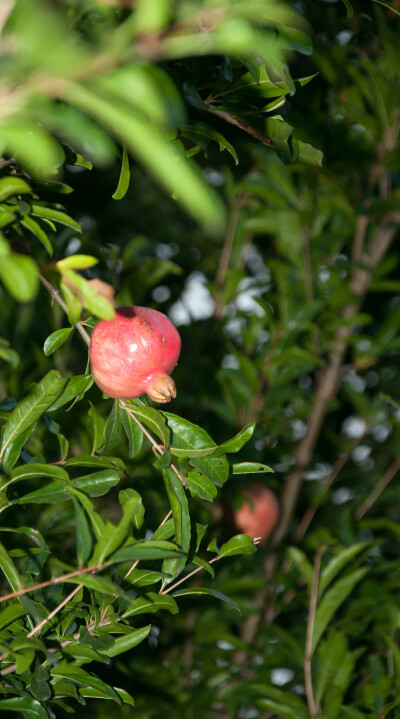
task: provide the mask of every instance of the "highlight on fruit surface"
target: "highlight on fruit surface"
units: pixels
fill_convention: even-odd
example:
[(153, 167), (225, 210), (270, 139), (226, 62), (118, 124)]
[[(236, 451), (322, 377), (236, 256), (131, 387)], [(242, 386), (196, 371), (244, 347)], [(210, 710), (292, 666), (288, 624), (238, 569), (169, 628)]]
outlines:
[(260, 544), (265, 543), (274, 530), (277, 524), (279, 516), (279, 503), (277, 498), (273, 492), (268, 488), (260, 483), (254, 482), (243, 489), (241, 493), (244, 497), (244, 501), (238, 509), (234, 511), (234, 521), (237, 529), (253, 538), (260, 538)]
[(158, 403), (166, 403), (176, 396), (175, 383), (169, 375), (175, 367), (179, 357), (181, 346), (179, 333), (165, 314), (153, 309), (134, 306), (117, 308), (114, 318), (110, 320), (102, 320), (95, 326), (91, 338), (90, 351), (91, 371), (96, 383), (105, 394), (117, 399), (126, 399), (138, 397), (145, 394)]

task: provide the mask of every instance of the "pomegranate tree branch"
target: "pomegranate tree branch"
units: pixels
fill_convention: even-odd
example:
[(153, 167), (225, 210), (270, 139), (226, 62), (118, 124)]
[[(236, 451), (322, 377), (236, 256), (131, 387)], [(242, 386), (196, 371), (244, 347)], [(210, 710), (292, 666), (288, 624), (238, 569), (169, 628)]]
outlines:
[(400, 469), (400, 460), (398, 457), (391, 465), (383, 476), (370, 493), (354, 513), (354, 519), (358, 521), (366, 514), (380, 495), (395, 476)]
[[(60, 296), (58, 291), (41, 275), (39, 273), (39, 278), (44, 287), (47, 289), (53, 298), (61, 307), (65, 313), (68, 313), (68, 309), (66, 304)], [(88, 347), (90, 346), (90, 337), (80, 321), (78, 321), (75, 326), (78, 331), (81, 335)]]
[(52, 579), (44, 581), (28, 587), (24, 587), (2, 596), (0, 596), (0, 603), (45, 587), (64, 582), (71, 578), (77, 577), (84, 574), (93, 573), (97, 571), (100, 571), (108, 566), (107, 564), (101, 564), (97, 565), (93, 565), (89, 567), (83, 568), (55, 577)]
[(226, 111), (219, 110), (208, 104), (206, 100), (202, 109), (210, 113), (239, 128), (269, 147), (274, 147), (273, 142), (271, 138), (264, 133), (258, 130), (245, 121), (243, 118), (232, 114)]
[(240, 213), (246, 201), (246, 193), (242, 192), (237, 195), (234, 200), (232, 210), (230, 216), (226, 234), (216, 275), (215, 282), (218, 287), (223, 287), (231, 256)]
[[(300, 490), (303, 479), (303, 474), (311, 462), (316, 445), (330, 404), (336, 395), (340, 379), (340, 373), (349, 339), (353, 331), (350, 320), (359, 310), (360, 305), (368, 289), (373, 273), (387, 252), (398, 228), (392, 226), (388, 226), (384, 224), (377, 230), (370, 244), (368, 255), (364, 257), (364, 265), (354, 265), (350, 286), (354, 299), (352, 303), (345, 306), (342, 312), (342, 319), (344, 323), (339, 326), (324, 368), (320, 371), (317, 377), (315, 399), (309, 416), (307, 430), (304, 436), (297, 446), (294, 453), (295, 464), (287, 479), (282, 498), (280, 522), (272, 539), (272, 545), (276, 547), (280, 544), (288, 532)], [(357, 234), (361, 232), (359, 223), (356, 223), (357, 242), (361, 245), (361, 239)], [(363, 222), (362, 229), (365, 235), (367, 228), (367, 223)]]
[[(191, 577), (196, 574), (200, 571), (204, 569), (204, 567), (200, 566), (197, 567), (197, 568), (164, 590), (160, 591), (160, 594), (166, 594), (175, 589), (176, 587), (184, 582)], [(209, 564), (213, 563), (217, 561), (222, 558), (220, 556), (216, 556), (209, 561)]]
[[(128, 406), (124, 400), (119, 401), (120, 406), (124, 409), (135, 422), (150, 442), (156, 454), (163, 455), (163, 448), (156, 441), (136, 416), (129, 405)], [(185, 488), (189, 487), (174, 464), (171, 464), (170, 467)]]

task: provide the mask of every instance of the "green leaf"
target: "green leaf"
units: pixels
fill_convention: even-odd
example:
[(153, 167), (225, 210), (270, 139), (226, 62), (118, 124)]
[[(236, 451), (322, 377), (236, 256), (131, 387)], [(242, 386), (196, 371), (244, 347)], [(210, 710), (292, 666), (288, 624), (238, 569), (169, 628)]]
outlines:
[(13, 118), (9, 125), (4, 122), (0, 126), (0, 141), (4, 145), (11, 156), (15, 156), (33, 177), (45, 177), (53, 174), (56, 168), (63, 162), (64, 156), (63, 150), (57, 141), (35, 122), (21, 121)]
[(352, 559), (365, 549), (369, 545), (368, 541), (363, 543), (358, 543), (343, 549), (336, 554), (324, 568), (320, 574), (319, 587), (319, 593), (321, 596), (329, 584), (340, 571), (350, 563)]
[(0, 179), (0, 202), (3, 202), (9, 198), (15, 195), (26, 194), (32, 194), (32, 190), (26, 181), (21, 178), (11, 176), (7, 176)]
[(124, 547), (119, 550), (109, 558), (109, 562), (134, 561), (138, 559), (149, 560), (163, 559), (173, 557), (181, 557), (182, 553), (174, 543), (158, 539), (156, 540), (151, 539), (146, 541), (139, 541)]
[(86, 511), (91, 523), (96, 539), (100, 539), (104, 531), (104, 523), (99, 514), (94, 511), (93, 505), (90, 499), (83, 493), (73, 488), (69, 488), (70, 494), (77, 498), (77, 499)]
[(148, 635), (152, 625), (148, 625), (139, 629), (133, 629), (129, 634), (116, 638), (112, 647), (102, 652), (103, 655), (110, 657), (116, 656), (133, 648), (143, 641)]
[(107, 684), (97, 677), (85, 671), (81, 668), (75, 665), (63, 661), (51, 669), (51, 676), (54, 678), (60, 678), (67, 679), (75, 683), (79, 686), (85, 687), (89, 687), (94, 689), (98, 689), (106, 693), (109, 697), (118, 701), (119, 699), (112, 687)]
[[(168, 425), (172, 432), (172, 445), (178, 449), (191, 450), (212, 449), (213, 452), (218, 447), (207, 433), (200, 427), (186, 420), (167, 412), (162, 412), (162, 415), (166, 418)], [(229, 476), (229, 466), (225, 457), (220, 458), (196, 457), (190, 459), (190, 463), (218, 486), (222, 486)]]
[(309, 35), (296, 28), (286, 26), (279, 28), (279, 37), (282, 42), (283, 40), (283, 46), (306, 55), (312, 54), (313, 50), (312, 40)]
[(7, 473), (8, 473), (19, 459), (20, 453), (30, 435), (36, 428), (36, 423), (28, 427), (21, 433), (18, 436), (6, 449), (3, 456), (2, 461), (2, 470)]
[(20, 402), (11, 413), (3, 431), (2, 443), (0, 451), (0, 460), (3, 464), (3, 468), (6, 473), (13, 468), (7, 464), (7, 456), (14, 442), (38, 420), (61, 393), (66, 383), (66, 379), (56, 370), (50, 370), (45, 376), (35, 387), (33, 391), (26, 398)]
[(117, 526), (107, 522), (105, 526), (104, 531), (95, 548), (91, 562), (95, 564), (100, 564), (120, 546), (126, 538), (133, 522), (134, 515), (138, 508), (139, 500), (137, 495), (130, 498), (122, 507), (122, 518)]
[(160, 526), (156, 529), (152, 537), (153, 540), (159, 539), (162, 540), (171, 538), (174, 534), (174, 522), (172, 518), (170, 518)]
[(148, 407), (141, 407), (133, 405), (129, 408), (138, 418), (139, 420), (156, 434), (162, 442), (164, 450), (165, 449), (169, 448), (170, 438), (170, 433), (165, 419), (162, 413), (158, 410)]
[(134, 458), (138, 454), (141, 449), (143, 443), (143, 439), (144, 435), (140, 428), (133, 419), (126, 411), (122, 411), (121, 417), (124, 430), (128, 439), (129, 447), (129, 454), (130, 458)]
[[(125, 579), (130, 585), (134, 585), (136, 587), (142, 587), (151, 585), (156, 583), (162, 580), (164, 576), (162, 572), (154, 571), (146, 569), (138, 569), (136, 568), (129, 572), (129, 575)], [(1, 620), (1, 614), (0, 617)], [(1, 624), (0, 627), (1, 630)]]
[(257, 551), (257, 547), (253, 543), (252, 539), (248, 535), (244, 534), (238, 534), (229, 540), (221, 546), (219, 550), (219, 554), (220, 558), (228, 556), (243, 554), (251, 554)]
[(0, 545), (0, 566), (5, 575), (10, 586), (13, 591), (20, 589), (24, 585), (13, 562), (10, 556), (7, 551), (1, 543)]
[(342, 0), (342, 1), (346, 8), (346, 14), (348, 18), (354, 17), (353, 16), (353, 9), (349, 0)]
[(400, 16), (400, 9), (396, 7), (393, 3), (388, 1), (389, 0), (372, 0), (372, 1), (385, 7)]
[(336, 611), (345, 600), (357, 584), (362, 580), (369, 570), (368, 568), (362, 568), (353, 572), (342, 579), (338, 580), (328, 592), (323, 597), (317, 609), (316, 613), (312, 645), (313, 653), (322, 635)]
[(32, 215), (42, 218), (48, 219), (56, 223), (62, 224), (75, 230), (80, 233), (83, 231), (79, 223), (65, 213), (58, 210), (52, 208), (47, 205), (32, 205)]
[(33, 218), (26, 214), (22, 220), (21, 218), (21, 225), (25, 227), (36, 236), (47, 251), (50, 257), (54, 256), (53, 255), (53, 248), (51, 243), (48, 237), (44, 231), (40, 226)]
[(184, 555), (175, 561), (175, 572), (174, 576), (177, 576), (184, 567), (186, 562), (186, 555), (188, 554), (190, 546), (191, 530), (189, 510), (188, 503), (185, 491), (179, 479), (171, 469), (165, 469), (162, 472), (174, 523), (175, 533), (175, 540)]
[(80, 319), (82, 312), (82, 305), (78, 298), (71, 290), (65, 282), (62, 279), (60, 282), (60, 286), (62, 293), (67, 306), (68, 319), (71, 325), (75, 325)]
[(122, 507), (129, 501), (134, 498), (137, 500), (137, 504), (133, 511), (133, 526), (136, 530), (140, 529), (143, 523), (145, 511), (142, 499), (140, 495), (137, 491), (132, 488), (127, 488), (119, 492), (119, 500)]
[(302, 578), (306, 580), (309, 592), (311, 592), (312, 583), (313, 579), (313, 568), (307, 557), (303, 551), (297, 547), (292, 546), (287, 549), (287, 556), (293, 563), (296, 567), (300, 574)]
[(68, 381), (63, 392), (59, 397), (48, 409), (49, 412), (53, 412), (74, 399), (83, 393), (87, 392), (93, 384), (94, 381), (91, 375), (77, 375), (68, 380)]
[(57, 504), (64, 501), (69, 498), (68, 491), (65, 484), (58, 480), (56, 480), (39, 489), (31, 492), (18, 498), (19, 499), (13, 501), (19, 504), (26, 504), (31, 503), (38, 504), (42, 503), (51, 504)]
[(310, 165), (318, 167), (322, 167), (323, 161), (323, 153), (319, 150), (315, 148), (311, 145), (303, 142), (297, 139), (298, 147), (298, 160)]
[(318, 651), (319, 662), (317, 680), (315, 688), (315, 696), (316, 702), (320, 703), (326, 692), (328, 693), (330, 688), (335, 685), (338, 677), (348, 654), (348, 642), (344, 633), (337, 631), (331, 631), (328, 636), (327, 640), (321, 645)]
[(225, 223), (224, 209), (217, 195), (207, 185), (197, 167), (177, 154), (172, 144), (167, 141), (157, 129), (130, 109), (126, 109), (118, 102), (111, 104), (104, 98), (87, 88), (69, 83), (65, 94), (67, 99), (109, 126), (123, 138), (128, 148), (172, 195), (176, 193), (180, 201), (192, 215), (214, 233), (222, 231)]
[(247, 474), (262, 473), (273, 472), (274, 470), (268, 466), (260, 463), (248, 462), (242, 462), (231, 465), (232, 475), (239, 474)]
[(39, 284), (37, 266), (31, 257), (14, 253), (12, 253), (5, 257), (3, 255), (0, 265), (0, 278), (9, 293), (19, 302), (30, 302), (36, 295), (38, 290)]
[(113, 687), (116, 692), (119, 696), (122, 701), (134, 707), (135, 703), (133, 699), (129, 693), (125, 690), (117, 687)]
[(63, 282), (75, 293), (89, 312), (102, 319), (113, 319), (115, 312), (114, 308), (106, 298), (98, 292), (95, 289), (88, 281), (71, 269), (64, 268), (62, 271)]
[[(171, 454), (180, 457), (205, 457), (203, 456), (218, 457), (230, 453), (236, 453), (250, 440), (254, 432), (255, 427), (255, 423), (251, 423), (244, 428), (233, 438), (217, 446), (213, 443), (212, 447), (201, 449), (192, 448), (188, 449), (183, 449), (175, 447), (170, 447)], [(176, 418), (182, 420), (186, 425), (187, 433), (185, 437), (186, 441), (190, 441), (189, 434), (190, 430), (188, 421), (181, 418)], [(202, 429), (192, 424), (192, 436), (196, 437), (196, 429)], [(183, 436), (184, 428), (182, 428), (181, 437)], [(166, 415), (169, 413), (163, 413)]]
[(0, 630), (1, 630), (10, 624), (26, 614), (26, 609), (22, 606), (18, 604), (11, 604), (4, 609), (0, 613)]
[(44, 344), (43, 349), (45, 356), (49, 356), (57, 349), (65, 343), (69, 337), (72, 331), (72, 328), (65, 328), (63, 329), (57, 330), (50, 334), (47, 338)]
[(82, 491), (92, 497), (102, 496), (108, 493), (110, 489), (118, 484), (120, 480), (118, 473), (115, 470), (107, 469), (80, 477), (71, 481), (71, 486)]
[(188, 485), (191, 496), (198, 496), (203, 499), (212, 503), (217, 495), (217, 490), (214, 484), (211, 480), (204, 476), (197, 470), (193, 469), (185, 476), (185, 480)]
[(71, 255), (61, 260), (56, 263), (57, 267), (62, 274), (65, 269), (74, 270), (79, 270), (86, 269), (92, 267), (98, 263), (98, 259), (92, 256), (86, 255), (82, 255), (79, 254), (75, 255)]
[(126, 194), (129, 188), (130, 176), (129, 159), (125, 144), (123, 147), (123, 154), (122, 159), (121, 170), (117, 188), (113, 195), (112, 194), (113, 199), (118, 200), (122, 199)]
[(185, 588), (176, 590), (172, 594), (173, 597), (191, 595), (208, 595), (218, 599), (228, 604), (240, 613), (240, 610), (236, 603), (229, 597), (222, 593), (216, 590), (203, 587), (195, 587), (191, 588)]
[(105, 422), (101, 415), (97, 411), (90, 401), (90, 408), (88, 412), (88, 416), (91, 422), (92, 426), (92, 454), (96, 453), (100, 447), (104, 444), (104, 436)]
[(166, 610), (173, 614), (179, 613), (179, 609), (175, 601), (171, 596), (149, 592), (144, 595), (137, 598), (129, 608), (122, 615), (123, 618), (134, 615), (150, 613), (155, 613), (161, 610)]
[(234, 160), (236, 165), (240, 163), (235, 149), (226, 139), (222, 134), (209, 125), (205, 123), (195, 120), (187, 122), (179, 128), (180, 134), (196, 143), (198, 142), (198, 137), (205, 137), (213, 140), (218, 143), (221, 151), (226, 150), (230, 153)]
[(0, 699), (0, 711), (6, 711), (17, 712), (23, 715), (25, 719), (48, 719), (48, 712), (40, 702), (35, 699), (27, 697), (15, 697), (7, 699)]
[[(13, 223), (16, 219), (16, 214), (10, 210), (6, 210), (4, 207), (0, 206), (0, 228), (6, 227), (8, 225)], [(1, 247), (1, 256), (4, 256), (4, 254), (9, 254), (9, 252), (5, 253)]]
[(20, 357), (17, 352), (10, 347), (10, 343), (6, 340), (0, 337), (0, 359), (1, 359), (7, 362), (14, 368), (18, 366), (20, 359)]
[(92, 550), (92, 539), (90, 529), (85, 515), (78, 501), (74, 497), (73, 502), (75, 514), (76, 540), (77, 559), (80, 566), (84, 566), (90, 555)]
[(36, 477), (57, 479), (68, 483), (69, 478), (68, 473), (61, 467), (47, 464), (31, 463), (13, 469), (8, 479), (3, 482), (0, 482), (0, 489), (3, 489), (11, 484), (18, 482), (22, 480), (36, 478)]
[(118, 400), (114, 400), (112, 409), (105, 426), (104, 433), (104, 445), (101, 449), (101, 452), (109, 452), (114, 449), (117, 444), (123, 439), (123, 428), (122, 419), (123, 409), (121, 408)]

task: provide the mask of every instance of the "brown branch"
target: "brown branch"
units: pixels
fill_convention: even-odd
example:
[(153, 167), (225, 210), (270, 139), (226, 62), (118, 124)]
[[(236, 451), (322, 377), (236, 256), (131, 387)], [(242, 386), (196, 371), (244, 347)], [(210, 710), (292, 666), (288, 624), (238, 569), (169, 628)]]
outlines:
[(240, 213), (246, 201), (246, 193), (242, 192), (237, 195), (234, 200), (232, 210), (230, 216), (224, 243), (220, 258), (218, 269), (216, 274), (215, 283), (218, 287), (223, 287), (231, 256)]
[(272, 139), (264, 133), (251, 126), (242, 118), (225, 111), (215, 109), (211, 105), (207, 105), (207, 100), (201, 109), (210, 113), (237, 127), (269, 147), (274, 147)]
[[(340, 379), (340, 370), (342, 366), (349, 339), (353, 331), (352, 325), (348, 322), (358, 311), (362, 300), (366, 293), (374, 271), (382, 260), (395, 236), (397, 228), (383, 225), (375, 234), (370, 244), (368, 256), (364, 258), (365, 266), (354, 266), (350, 286), (355, 301), (343, 308), (342, 319), (348, 323), (340, 325), (328, 356), (326, 366), (318, 373), (315, 399), (309, 417), (307, 431), (296, 447), (294, 454), (295, 464), (286, 481), (286, 485), (282, 496), (280, 521), (276, 531), (271, 541), (273, 546), (278, 546), (286, 535), (289, 529), (303, 479), (303, 474), (310, 463), (330, 404), (337, 392)], [(358, 244), (361, 244), (359, 223), (356, 230)], [(363, 223), (363, 230), (366, 234), (367, 224)]]
[[(339, 474), (350, 458), (352, 452), (364, 436), (365, 432), (360, 435), (351, 442), (349, 450), (345, 453), (339, 456), (334, 464), (330, 473), (321, 484), (321, 491), (326, 492), (336, 479)], [(312, 505), (310, 505), (304, 514), (294, 534), (294, 540), (297, 542), (301, 541), (305, 535), (311, 522), (319, 508)]]
[[(164, 590), (160, 590), (160, 594), (166, 594), (173, 590), (179, 585), (186, 581), (189, 578), (196, 574), (200, 571), (204, 569), (204, 567), (200, 566), (197, 567), (197, 568)], [(209, 561), (209, 565), (217, 561), (222, 558), (220, 556), (216, 556)]]
[(2, 596), (0, 596), (0, 603), (28, 593), (54, 584), (58, 584), (68, 580), (68, 579), (89, 573), (93, 573), (97, 571), (100, 571), (108, 566), (107, 564), (98, 564), (100, 565), (95, 565), (82, 569), (75, 570), (66, 574), (58, 576), (50, 580), (47, 580), (28, 587), (24, 587)]
[(314, 629), (318, 598), (318, 587), (321, 563), (322, 550), (318, 549), (315, 556), (313, 577), (312, 588), (310, 597), (307, 626), (304, 662), (305, 691), (309, 710), (312, 717), (317, 716), (318, 708), (314, 696), (312, 677), (312, 668), (311, 664), (312, 654), (312, 646)]
[(400, 460), (399, 458), (394, 461), (380, 480), (374, 488), (354, 513), (354, 519), (357, 521), (361, 519), (369, 510), (380, 495), (395, 476), (400, 469)]

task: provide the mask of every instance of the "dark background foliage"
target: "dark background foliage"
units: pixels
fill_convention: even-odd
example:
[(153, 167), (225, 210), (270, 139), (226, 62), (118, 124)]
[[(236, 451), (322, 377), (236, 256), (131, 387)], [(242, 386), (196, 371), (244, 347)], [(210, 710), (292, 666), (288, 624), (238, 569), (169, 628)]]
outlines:
[[(275, 470), (257, 479), (275, 491), (281, 503), (280, 522), (268, 545), (249, 555), (228, 557), (217, 564), (215, 579), (201, 571), (182, 586), (214, 589), (232, 598), (242, 613), (210, 596), (180, 596), (178, 614), (160, 613), (135, 617), (134, 629), (153, 624), (149, 634), (140, 645), (102, 665), (104, 653), (82, 668), (108, 685), (123, 688), (133, 696), (136, 708), (102, 701), (102, 688), (90, 691), (81, 678), (49, 697), (33, 686), (40, 666), (51, 667), (48, 654), (25, 655), (33, 647), (9, 647), (32, 627), (18, 620), (0, 640), (4, 667), (21, 660), (17, 674), (4, 674), (4, 702), (15, 696), (27, 704), (2, 706), (29, 716), (64, 716), (70, 706), (94, 719), (115, 711), (118, 716), (209, 718), (398, 717), (400, 671), (398, 546), (400, 515), (397, 477), (399, 432), (398, 375), (400, 306), (398, 273), (400, 84), (398, 35), (400, 20), (392, 9), (369, 2), (327, 2), (294, 2), (302, 32), (312, 38), (313, 52), (301, 34), (284, 57), (291, 80), (316, 75), (266, 114), (261, 85), (232, 90), (251, 65), (251, 47), (235, 52), (236, 31), (204, 57), (166, 50), (147, 43), (164, 35), (156, 29), (135, 36), (141, 60), (165, 74), (154, 79), (165, 108), (149, 120), (165, 132), (164, 142), (180, 138), (180, 153), (192, 154), (214, 197), (173, 194), (175, 178), (165, 190), (163, 158), (147, 166), (130, 137), (81, 106), (114, 140), (98, 140), (109, 163), (104, 165), (91, 145), (54, 130), (68, 155), (57, 178), (74, 190), (61, 196), (33, 184), (44, 205), (60, 202), (83, 231), (64, 225), (49, 234), (55, 251), (52, 259), (20, 222), (5, 226), (4, 235), (13, 251), (37, 260), (41, 273), (58, 289), (61, 274), (54, 262), (83, 253), (100, 260), (81, 274), (87, 279), (99, 278), (115, 287), (117, 304), (149, 305), (170, 315), (182, 336), (182, 354), (174, 375), (179, 395), (168, 410), (203, 428), (219, 444), (255, 421), (255, 433), (234, 461), (265, 463)], [(76, 330), (52, 356), (44, 356), (43, 344), (50, 333), (70, 326), (66, 315), (42, 286), (32, 301), (20, 303), (1, 287), (1, 334), (5, 341), (0, 388), (4, 421), (8, 416), (7, 397), (22, 399), (51, 368), (74, 377), (86, 373), (87, 349)], [(6, 526), (35, 528), (44, 536), (55, 563), (31, 570), (22, 536), (4, 533), (0, 539), (31, 584), (69, 572), (77, 566), (76, 510), (70, 502), (25, 504), (17, 487), (7, 494)], [(70, 444), (62, 460), (92, 453), (91, 406), (106, 421), (114, 405), (93, 385), (70, 409), (67, 404), (41, 418), (25, 444), (17, 465), (59, 462), (66, 436)], [(148, 540), (169, 509), (168, 499), (148, 443), (131, 459), (126, 434), (117, 432), (106, 453), (124, 462), (118, 486), (93, 501), (98, 515), (117, 524), (121, 514), (118, 491), (133, 487), (141, 495), (146, 512), (144, 524), (133, 536)], [(53, 3), (99, 57), (108, 51), (106, 36), (131, 16), (131, 3)], [(231, 517), (251, 476), (235, 474), (219, 491), (214, 503), (189, 497), (190, 519), (208, 526), (200, 557), (209, 559), (207, 543), (217, 537), (219, 546), (235, 533)], [(71, 632), (67, 608), (85, 647), (85, 624), (93, 641), (103, 634), (91, 630), (107, 604), (103, 594), (85, 588), (43, 633), (46, 650)], [(122, 200), (113, 199), (121, 171), (122, 142), (131, 152), (129, 187)], [(51, 610), (74, 588), (67, 584), (61, 592), (35, 594), (35, 602)], [(21, 175), (18, 162), (7, 164), (17, 150), (6, 148), (1, 176)], [(49, 95), (55, 104), (74, 103), (78, 95), (55, 96), (51, 81)], [(178, 2), (169, 19), (178, 23), (191, 4)], [(284, 140), (275, 123), (280, 116), (295, 129)], [(77, 164), (76, 152), (86, 153), (95, 166), (90, 170)], [(107, 578), (125, 589), (119, 569), (107, 569)], [(111, 72), (133, 60), (129, 44)], [(19, 213), (31, 216), (26, 197), (19, 196)], [(21, 118), (39, 119), (28, 103)], [(77, 667), (83, 660), (78, 653), (66, 658)], [(26, 181), (39, 182), (27, 163)], [(189, 135), (207, 122), (206, 135)], [(2, 593), (11, 591), (6, 571)], [(147, 127), (146, 107), (138, 115)], [(163, 149), (148, 146), (149, 157)], [(257, 28), (257, 16), (244, 20)], [(94, 87), (83, 74), (82, 87)], [(270, 59), (276, 73), (284, 67)], [(27, 492), (40, 486), (31, 479)]]

